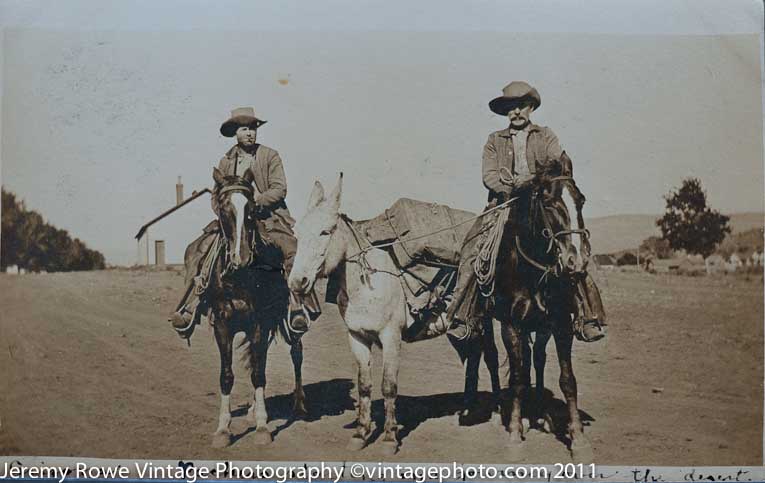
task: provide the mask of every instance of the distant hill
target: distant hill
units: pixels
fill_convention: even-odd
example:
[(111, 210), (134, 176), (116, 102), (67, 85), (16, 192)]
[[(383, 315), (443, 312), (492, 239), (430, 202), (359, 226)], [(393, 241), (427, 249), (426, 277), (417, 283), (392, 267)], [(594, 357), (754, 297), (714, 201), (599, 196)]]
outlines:
[[(624, 250), (637, 248), (644, 239), (652, 235), (661, 236), (660, 231), (655, 222), (661, 215), (616, 215), (603, 217), (589, 218), (585, 220), (586, 226), (590, 230), (593, 253), (612, 253)], [(734, 234), (747, 231), (756, 228), (762, 228), (765, 223), (765, 213), (738, 213), (730, 215), (731, 219), (730, 223)]]

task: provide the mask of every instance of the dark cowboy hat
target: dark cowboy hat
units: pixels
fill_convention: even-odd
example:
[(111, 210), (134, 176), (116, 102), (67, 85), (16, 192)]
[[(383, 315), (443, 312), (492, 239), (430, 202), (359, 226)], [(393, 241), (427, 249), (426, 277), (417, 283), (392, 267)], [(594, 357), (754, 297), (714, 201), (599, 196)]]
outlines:
[(266, 123), (267, 121), (258, 118), (255, 113), (254, 109), (251, 107), (240, 107), (231, 111), (231, 117), (221, 125), (220, 130), (221, 134), (226, 137), (234, 137), (237, 129), (243, 126), (253, 126), (256, 128)]
[(530, 100), (536, 110), (541, 104), (541, 98), (537, 90), (527, 83), (523, 81), (514, 81), (503, 88), (503, 95), (492, 100), (489, 104), (490, 109), (495, 113), (503, 116), (508, 114), (514, 104), (522, 100)]

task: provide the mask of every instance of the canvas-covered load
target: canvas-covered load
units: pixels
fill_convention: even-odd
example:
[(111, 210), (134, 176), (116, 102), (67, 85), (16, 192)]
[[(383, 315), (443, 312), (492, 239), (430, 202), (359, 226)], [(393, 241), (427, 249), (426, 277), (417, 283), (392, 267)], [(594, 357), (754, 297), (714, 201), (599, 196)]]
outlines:
[(405, 268), (415, 264), (448, 265), (456, 267), (459, 263), (460, 250), (464, 239), (473, 222), (466, 221), (476, 215), (467, 211), (459, 210), (443, 205), (404, 198), (400, 198), (387, 210), (375, 218), (367, 222), (365, 233), (370, 242), (377, 244), (389, 242), (399, 239), (403, 242), (394, 244), (391, 248), (399, 266)]

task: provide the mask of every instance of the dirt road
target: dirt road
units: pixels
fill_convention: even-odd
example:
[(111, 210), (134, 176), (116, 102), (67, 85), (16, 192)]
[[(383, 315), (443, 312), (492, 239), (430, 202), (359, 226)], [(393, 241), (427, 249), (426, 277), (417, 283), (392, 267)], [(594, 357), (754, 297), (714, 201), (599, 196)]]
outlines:
[[(182, 278), (176, 271), (114, 271), (0, 277), (0, 454), (82, 456), (113, 458), (271, 460), (451, 461), (504, 463), (506, 433), (489, 422), (460, 428), (452, 415), (459, 406), (463, 381), (459, 359), (444, 338), (404, 346), (397, 413), (403, 426), (401, 452), (387, 459), (377, 444), (351, 455), (344, 447), (352, 432), (355, 370), (342, 322), (334, 306), (325, 306), (325, 313), (305, 339), (304, 375), (310, 415), (307, 421), (288, 422), (293, 373), (286, 344), (273, 345), (269, 356), (267, 400), (275, 442), (269, 447), (256, 446), (248, 436), (244, 415), (252, 392), (248, 379), (237, 379), (232, 400), (236, 410), (232, 430), (240, 436), (230, 448), (218, 450), (209, 447), (218, 412), (218, 355), (208, 327), (199, 328), (189, 349), (179, 340), (164, 320), (180, 293)], [(576, 343), (574, 356), (582, 409), (598, 464), (707, 465), (762, 465), (763, 369), (763, 288), (761, 279), (686, 277), (613, 272), (598, 276), (611, 322), (608, 339), (594, 344)], [(569, 461), (565, 445), (553, 436), (532, 431), (528, 436), (528, 463)], [(558, 411), (561, 406), (557, 364), (550, 349), (546, 385), (553, 390)], [(381, 424), (380, 354), (375, 355), (374, 419)], [(481, 391), (489, 391), (488, 376), (482, 367)]]

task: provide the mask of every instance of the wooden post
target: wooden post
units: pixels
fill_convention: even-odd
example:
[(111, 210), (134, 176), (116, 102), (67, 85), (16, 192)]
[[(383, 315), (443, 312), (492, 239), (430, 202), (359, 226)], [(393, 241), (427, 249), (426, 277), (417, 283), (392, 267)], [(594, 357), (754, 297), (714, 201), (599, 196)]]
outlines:
[(160, 266), (165, 266), (165, 244), (164, 240), (155, 240), (155, 265)]

